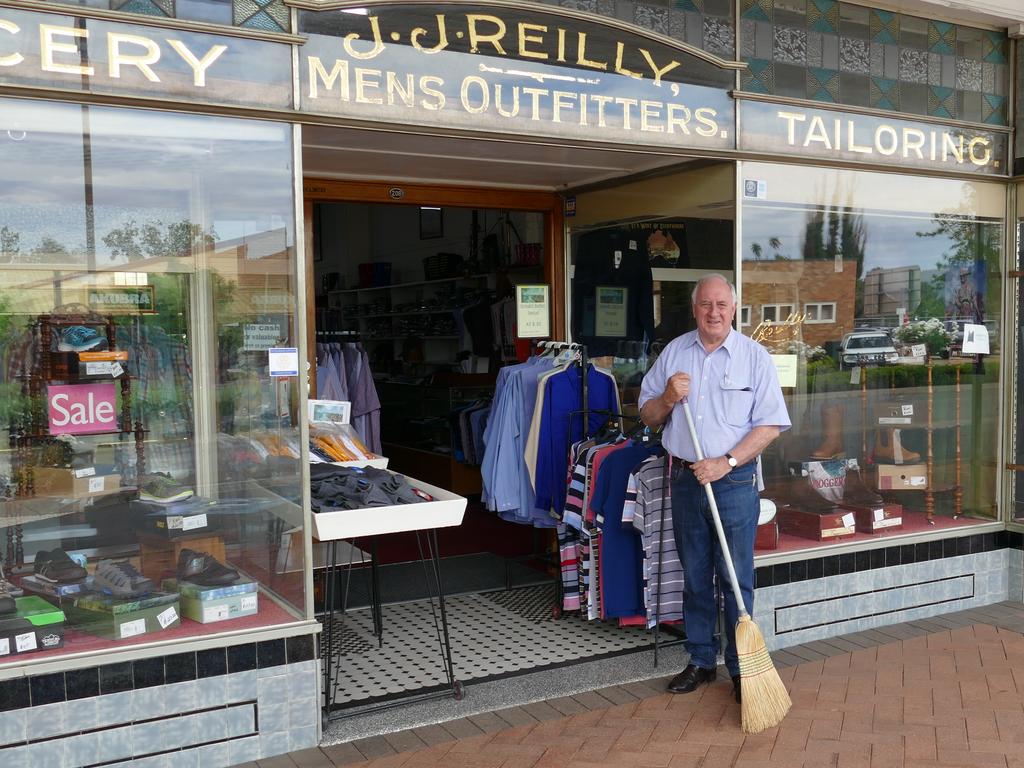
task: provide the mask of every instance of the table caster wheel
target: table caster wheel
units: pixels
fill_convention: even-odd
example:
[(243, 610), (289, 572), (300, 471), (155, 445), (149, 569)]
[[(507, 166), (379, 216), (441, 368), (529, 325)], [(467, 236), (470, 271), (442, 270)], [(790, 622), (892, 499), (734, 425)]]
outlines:
[(325, 733), (327, 731), (330, 721), (330, 719), (328, 711), (322, 708), (321, 713), (321, 733)]
[(464, 697), (464, 690), (463, 686), (460, 681), (453, 681), (453, 696), (456, 701), (461, 701)]
[(554, 605), (551, 611), (552, 619), (557, 620), (562, 617), (562, 610), (560, 606)]

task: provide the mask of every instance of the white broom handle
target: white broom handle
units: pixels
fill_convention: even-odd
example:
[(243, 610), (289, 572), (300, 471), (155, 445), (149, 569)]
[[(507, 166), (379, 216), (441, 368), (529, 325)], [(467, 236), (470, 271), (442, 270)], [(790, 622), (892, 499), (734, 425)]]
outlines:
[[(741, 617), (748, 615), (737, 578), (730, 550), (728, 546), (711, 483), (710, 482), (704, 485), (721, 548), (723, 553), (738, 610)], [(698, 437), (688, 401), (684, 398), (682, 405), (696, 455), (698, 460), (704, 460), (705, 456), (700, 443)]]

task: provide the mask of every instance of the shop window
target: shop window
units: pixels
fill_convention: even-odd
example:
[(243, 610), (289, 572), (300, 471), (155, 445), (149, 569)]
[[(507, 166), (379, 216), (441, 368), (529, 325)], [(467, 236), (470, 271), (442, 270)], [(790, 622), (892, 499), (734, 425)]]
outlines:
[(285, 124), (2, 98), (0, 109), (0, 151), (6, 182), (0, 193), (0, 417), (11, 435), (0, 451), (4, 576), (18, 596), (1, 618), (46, 625), (1, 661), (200, 636), (305, 619), (300, 469), (303, 453), (295, 411), (298, 378), (268, 375), (268, 347), (296, 347), (299, 312), (296, 289), (291, 128)]
[(767, 322), (785, 322), (794, 315), (794, 304), (767, 304), (762, 306), (762, 321)]
[(804, 315), (804, 322), (809, 324), (820, 323), (835, 323), (835, 318), (836, 306), (835, 302), (817, 302), (805, 304)]
[[(793, 425), (763, 454), (765, 496), (777, 502), (781, 548), (801, 549), (821, 542), (856, 541), (968, 525), (997, 518), (999, 484), (997, 435), (1000, 423), (1001, 312), (1005, 192), (1003, 184), (925, 178), (847, 170), (744, 163), (743, 176), (765, 181), (774, 192), (770, 200), (744, 200), (742, 208), (742, 293), (774, 326), (741, 329), (776, 354), (787, 357), (783, 390)], [(757, 259), (770, 246), (780, 257)], [(803, 309), (787, 320), (784, 316), (791, 306)], [(830, 301), (807, 300), (811, 294), (829, 296)]]

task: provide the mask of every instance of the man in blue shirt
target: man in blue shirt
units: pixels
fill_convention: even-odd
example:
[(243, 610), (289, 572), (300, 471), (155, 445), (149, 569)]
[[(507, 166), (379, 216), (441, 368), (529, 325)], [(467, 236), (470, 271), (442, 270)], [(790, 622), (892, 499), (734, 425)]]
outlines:
[[(713, 587), (713, 571), (717, 571), (725, 598), (727, 644), (725, 658), (737, 701), (740, 697), (739, 668), (734, 638), (738, 613), (703, 485), (711, 483), (748, 614), (753, 614), (754, 565), (753, 552), (759, 508), (760, 474), (758, 456), (791, 423), (774, 366), (766, 349), (731, 328), (737, 307), (735, 289), (723, 275), (713, 274), (700, 279), (693, 292), (692, 309), (698, 328), (671, 341), (643, 379), (639, 401), (643, 422), (652, 427), (665, 425), (662, 444), (672, 458), (672, 511), (674, 532), (684, 571), (684, 620), (690, 663), (667, 687), (672, 693), (688, 693), (716, 678), (716, 649), (713, 638), (717, 610)], [(690, 402), (698, 436), (706, 458), (698, 461), (682, 408), (684, 398)]]

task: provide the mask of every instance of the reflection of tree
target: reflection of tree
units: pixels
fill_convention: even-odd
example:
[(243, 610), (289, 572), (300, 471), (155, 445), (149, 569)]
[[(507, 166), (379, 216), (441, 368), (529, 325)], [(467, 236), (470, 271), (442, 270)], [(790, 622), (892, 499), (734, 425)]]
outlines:
[(808, 212), (802, 251), (804, 260), (837, 260), (855, 262), (855, 273), (857, 281), (855, 308), (855, 317), (860, 317), (863, 313), (863, 272), (867, 235), (867, 229), (863, 214), (849, 206), (838, 206), (828, 205)]
[(138, 226), (132, 219), (122, 227), (113, 230), (102, 238), (105, 245), (110, 248), (112, 257), (124, 257), (130, 261), (165, 256), (186, 257), (213, 246), (216, 238), (215, 232), (211, 229), (207, 232), (199, 225), (186, 220), (165, 224), (159, 220)]
[[(774, 236), (768, 239), (768, 245), (774, 252), (772, 258), (774, 260), (787, 260), (790, 258), (780, 253), (782, 245), (781, 239)], [(752, 252), (756, 260), (760, 261), (763, 254), (763, 247), (760, 243), (754, 242), (750, 246)]]
[(0, 227), (0, 259), (4, 263), (13, 263), (20, 252), (20, 233), (6, 226)]
[[(945, 295), (946, 280), (950, 270), (957, 267), (968, 268), (973, 276), (975, 263), (984, 261), (986, 274), (998, 274), (1001, 245), (1001, 226), (988, 222), (984, 222), (970, 216), (947, 214), (934, 214), (932, 218), (935, 227), (929, 231), (916, 233), (918, 237), (942, 238), (949, 244), (937, 264), (937, 268), (927, 285), (923, 286), (921, 302), (914, 314), (920, 317), (942, 317), (946, 316)], [(984, 319), (984, 295), (977, 298), (978, 303), (973, 320), (980, 322)], [(994, 296), (990, 287), (985, 291)]]

